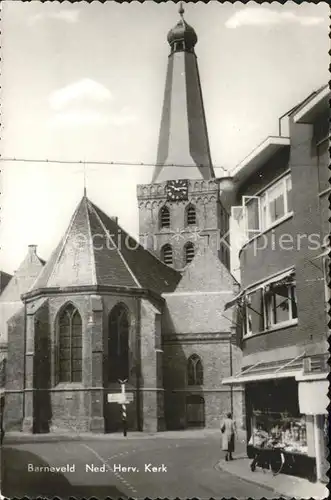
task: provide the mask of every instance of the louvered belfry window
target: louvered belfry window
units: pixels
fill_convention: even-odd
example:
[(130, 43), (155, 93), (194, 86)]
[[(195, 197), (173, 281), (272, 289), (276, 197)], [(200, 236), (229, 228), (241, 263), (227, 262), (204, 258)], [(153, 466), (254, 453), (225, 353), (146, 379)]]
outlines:
[(190, 263), (193, 259), (195, 254), (194, 246), (193, 243), (189, 242), (185, 245), (184, 249), (185, 253), (185, 264), (186, 264)]
[(194, 206), (193, 205), (189, 205), (186, 211), (186, 224), (189, 225), (195, 225), (196, 223), (196, 210)]
[(173, 263), (173, 252), (172, 248), (170, 244), (167, 244), (163, 246), (161, 252), (162, 260), (165, 264), (170, 265), (174, 264)]
[(61, 313), (59, 319), (59, 354), (58, 378), (59, 382), (82, 382), (82, 319), (77, 309), (72, 304), (68, 304)]
[(164, 206), (161, 208), (160, 215), (160, 224), (161, 228), (166, 227), (170, 227), (170, 211), (168, 207)]

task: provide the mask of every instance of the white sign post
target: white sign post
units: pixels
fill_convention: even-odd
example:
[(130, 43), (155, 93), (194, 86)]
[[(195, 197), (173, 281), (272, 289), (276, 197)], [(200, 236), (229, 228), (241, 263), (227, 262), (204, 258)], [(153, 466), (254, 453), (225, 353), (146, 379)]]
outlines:
[(123, 430), (123, 434), (125, 438), (127, 435), (127, 422), (126, 405), (126, 401), (125, 384), (127, 381), (127, 379), (123, 380), (120, 380), (119, 378), (119, 382), (121, 385), (122, 407), (122, 416)]

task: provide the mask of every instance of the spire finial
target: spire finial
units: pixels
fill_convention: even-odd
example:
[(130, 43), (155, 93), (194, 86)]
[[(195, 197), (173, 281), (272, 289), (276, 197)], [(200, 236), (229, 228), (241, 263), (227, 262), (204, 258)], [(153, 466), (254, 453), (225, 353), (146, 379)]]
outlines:
[(86, 199), (87, 194), (86, 181), (86, 167), (85, 158), (84, 161), (83, 165), (84, 171), (84, 196)]
[(183, 6), (183, 2), (181, 0), (179, 3), (179, 13), (182, 19), (183, 19), (183, 16), (185, 11)]

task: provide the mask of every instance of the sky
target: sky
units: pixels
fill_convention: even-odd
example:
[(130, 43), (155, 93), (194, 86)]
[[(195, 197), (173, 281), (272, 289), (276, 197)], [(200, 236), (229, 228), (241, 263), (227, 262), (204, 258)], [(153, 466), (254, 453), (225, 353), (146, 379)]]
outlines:
[[(151, 182), (153, 166), (126, 165), (126, 163), (155, 163), (169, 48), (166, 38), (168, 32), (178, 21), (178, 6), (173, 2), (158, 4), (153, 2), (121, 4), (114, 2), (99, 3), (15, 2), (4, 0), (2, 4), (0, 27), (2, 35), (1, 60), (1, 184), (0, 269), (12, 274), (24, 258), (29, 244), (37, 244), (40, 257), (47, 259), (68, 225), (70, 218), (82, 196), (84, 183), (83, 162), (86, 163), (88, 197), (108, 214), (118, 216), (120, 225), (134, 236), (138, 236), (138, 213), (136, 197), (136, 184)], [(328, 3), (270, 4), (201, 2), (184, 4), (186, 21), (194, 27), (199, 38), (196, 47), (212, 158), (216, 176), (224, 175), (224, 168), (230, 171), (268, 136), (278, 134), (278, 118), (313, 91), (329, 81)], [(81, 161), (79, 165), (10, 161), (6, 159)], [(89, 161), (121, 162), (125, 165), (89, 165)]]

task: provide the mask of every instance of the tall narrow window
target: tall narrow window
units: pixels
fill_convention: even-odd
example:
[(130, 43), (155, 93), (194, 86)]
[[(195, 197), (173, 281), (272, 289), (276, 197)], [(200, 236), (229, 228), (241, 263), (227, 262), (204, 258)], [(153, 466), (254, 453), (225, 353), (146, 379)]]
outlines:
[(161, 250), (161, 257), (163, 262), (168, 265), (172, 265), (173, 263), (173, 253), (172, 248), (170, 244), (167, 244), (163, 246)]
[(108, 378), (109, 382), (116, 382), (120, 379), (127, 379), (129, 374), (129, 319), (126, 307), (122, 304), (117, 304), (112, 310), (109, 317), (108, 351)]
[(170, 227), (170, 211), (168, 207), (167, 206), (163, 206), (160, 211), (160, 224), (161, 228), (166, 227)]
[(189, 264), (193, 259), (195, 254), (194, 246), (192, 242), (188, 242), (185, 246), (184, 248), (185, 264)]
[(59, 382), (82, 382), (82, 322), (81, 317), (77, 309), (70, 303), (61, 313), (59, 317)]
[(195, 354), (194, 354), (188, 359), (187, 372), (187, 377), (188, 385), (203, 385), (203, 368), (201, 360), (199, 356)]
[(186, 225), (196, 225), (196, 210), (194, 206), (193, 205), (189, 205), (186, 209), (186, 219), (185, 221)]

